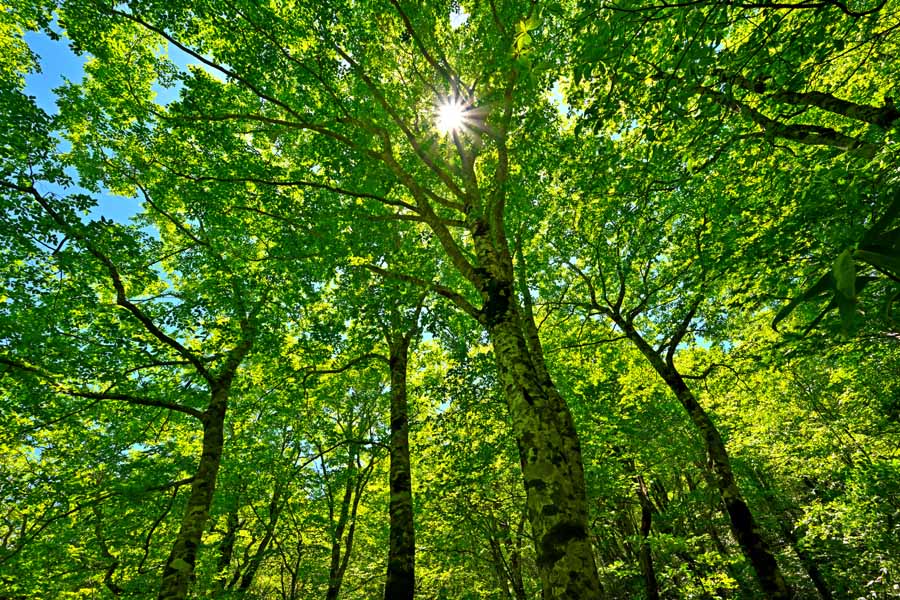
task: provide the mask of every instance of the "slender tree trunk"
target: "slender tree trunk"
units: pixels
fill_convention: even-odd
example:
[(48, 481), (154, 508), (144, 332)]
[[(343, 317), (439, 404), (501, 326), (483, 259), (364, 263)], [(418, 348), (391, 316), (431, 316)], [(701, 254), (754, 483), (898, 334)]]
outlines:
[[(356, 517), (363, 490), (374, 466), (371, 462), (366, 468), (361, 470), (359, 464), (354, 464), (358, 459), (358, 455), (352, 450), (347, 469), (354, 474), (348, 478), (333, 541), (329, 577), (329, 584), (326, 594), (326, 600), (337, 600), (352, 550), (355, 532)], [(342, 543), (344, 547), (342, 552)]]
[(214, 595), (219, 595), (224, 591), (228, 578), (228, 572), (230, 568), (235, 544), (240, 523), (239, 518), (237, 500), (227, 514), (226, 531), (219, 545), (219, 558), (217, 562), (217, 572), (214, 584)]
[(276, 482), (272, 497), (268, 509), (269, 517), (268, 521), (265, 525), (265, 533), (257, 549), (241, 577), (238, 589), (241, 595), (245, 594), (250, 587), (265, 557), (269, 547), (274, 537), (276, 527), (283, 505), (281, 501), (281, 493), (282, 489), (280, 483)]
[[(350, 516), (350, 509), (353, 497), (353, 477), (349, 475), (345, 487), (345, 492), (342, 500), (341, 507), (332, 542), (331, 557), (329, 572), (329, 583), (326, 595), (326, 600), (337, 600), (340, 591), (343, 573), (340, 568), (341, 562), (341, 551), (344, 539), (344, 532)], [(352, 457), (348, 467), (352, 469)]]
[(495, 280), (488, 285), (485, 318), (519, 451), (526, 492), (528, 514), (536, 544), (537, 565), (547, 600), (600, 598), (600, 589), (587, 522), (586, 492), (580, 446), (570, 411), (547, 375), (543, 357), (530, 351), (511, 281)]
[(114, 581), (113, 576), (120, 563), (119, 558), (111, 553), (104, 539), (102, 513), (98, 505), (94, 505), (92, 509), (95, 519), (94, 523), (95, 527), (95, 533), (97, 537), (97, 543), (101, 554), (108, 564), (104, 574), (103, 582), (112, 595), (116, 597), (120, 596), (123, 591)]
[(633, 459), (627, 456), (622, 448), (614, 446), (613, 451), (620, 461), (625, 471), (630, 477), (633, 482), (641, 511), (641, 518), (639, 526), (640, 546), (638, 552), (638, 560), (645, 585), (646, 600), (658, 600), (659, 596), (658, 582), (656, 578), (651, 549), (648, 539), (652, 526), (652, 516), (657, 511), (650, 497), (649, 489), (644, 479), (638, 471)]
[(647, 487), (642, 476), (636, 473), (633, 478), (636, 485), (636, 490), (641, 510), (641, 520), (640, 529), (641, 543), (639, 551), (639, 561), (645, 584), (646, 600), (659, 600), (659, 588), (655, 573), (651, 549), (648, 539), (651, 530), (654, 507), (650, 499)]
[(510, 591), (510, 575), (502, 553), (499, 540), (491, 533), (488, 537), (488, 541), (491, 552), (492, 561), (495, 573), (502, 592), (503, 598), (509, 599), (513, 598)]
[(408, 404), (406, 386), (409, 337), (404, 336), (390, 345), (390, 354), (391, 399), (390, 489), (389, 514), (390, 525), (388, 565), (384, 595), (385, 600), (413, 600), (415, 587), (415, 539), (408, 418)]
[(616, 323), (645, 356), (677, 398), (701, 434), (714, 476), (715, 482), (724, 503), (735, 538), (754, 569), (757, 579), (766, 597), (775, 600), (787, 600), (793, 597), (777, 563), (735, 481), (728, 454), (720, 434), (709, 416), (696, 399), (675, 367), (667, 363), (640, 335), (629, 322), (617, 318)]
[(524, 536), (525, 518), (524, 514), (519, 523), (514, 543), (511, 535), (506, 539), (506, 543), (510, 556), (509, 561), (510, 581), (514, 594), (515, 600), (527, 600), (522, 571), (521, 548), (521, 543)]
[(790, 510), (785, 509), (783, 504), (778, 501), (778, 497), (772, 487), (766, 484), (762, 475), (754, 469), (752, 475), (764, 498), (771, 512), (775, 513), (783, 537), (791, 546), (822, 600), (832, 600), (833, 596), (831, 589), (824, 577), (815, 558), (801, 545), (793, 525), (794, 520), (791, 516)]
[(165, 565), (162, 576), (162, 583), (157, 600), (184, 600), (194, 575), (194, 566), (211, 505), (224, 445), (224, 423), (228, 400), (229, 384), (214, 386), (210, 405), (204, 414), (203, 429), (202, 454), (193, 481), (179, 532)]
[(782, 534), (791, 546), (800, 561), (800, 562), (816, 589), (822, 600), (832, 600), (833, 594), (816, 561), (810, 553), (801, 546), (797, 537), (787, 516), (782, 513), (777, 516)]
[[(519, 524), (517, 534), (513, 535), (508, 523), (502, 522), (496, 523), (501, 532), (495, 536), (493, 526), (489, 535), (489, 544), (491, 551), (493, 566), (503, 593), (503, 597), (514, 600), (527, 600), (521, 568), (521, 560), (520, 545), (524, 532), (525, 516), (524, 514)], [(506, 548), (507, 556), (503, 552), (504, 547)]]

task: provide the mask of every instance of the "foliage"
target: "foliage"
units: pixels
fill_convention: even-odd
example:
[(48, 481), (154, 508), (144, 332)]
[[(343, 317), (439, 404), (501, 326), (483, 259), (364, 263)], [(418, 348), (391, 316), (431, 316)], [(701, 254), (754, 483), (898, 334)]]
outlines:
[[(415, 527), (416, 594), (422, 598), (773, 598), (729, 511), (737, 493), (795, 598), (900, 598), (899, 351), (896, 306), (900, 276), (900, 182), (898, 178), (900, 7), (897, 2), (550, 2), (222, 2), (20, 0), (0, 7), (0, 541), (0, 599), (27, 598), (372, 598), (383, 596), (392, 538), (396, 412), (397, 340), (410, 344), (404, 374)], [(28, 93), (49, 57), (33, 52), (37, 35), (86, 59), (54, 92), (56, 113)], [(443, 134), (433, 124), (440, 101), (464, 105), (463, 126)], [(116, 217), (115, 206), (138, 206), (131, 219)], [(573, 549), (585, 538), (589, 558)]]

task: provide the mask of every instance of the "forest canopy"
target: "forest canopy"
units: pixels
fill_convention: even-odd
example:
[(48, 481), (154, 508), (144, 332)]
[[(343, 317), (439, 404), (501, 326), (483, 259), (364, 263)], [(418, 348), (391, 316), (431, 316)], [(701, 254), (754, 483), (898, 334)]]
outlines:
[(618, 0), (597, 2), (346, 0), (6, 0), (0, 8), (0, 600), (145, 598), (462, 600), (900, 598), (900, 96), (900, 4), (895, 0)]

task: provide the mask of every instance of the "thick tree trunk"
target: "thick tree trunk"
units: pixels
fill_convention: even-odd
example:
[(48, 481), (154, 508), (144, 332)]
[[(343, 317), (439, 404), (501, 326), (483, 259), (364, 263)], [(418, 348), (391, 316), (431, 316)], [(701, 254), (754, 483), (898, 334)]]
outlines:
[(620, 319), (617, 323), (648, 360), (678, 399), (702, 437), (714, 476), (715, 483), (723, 500), (730, 522), (732, 531), (742, 550), (754, 569), (758, 581), (766, 597), (775, 600), (786, 600), (793, 598), (779, 567), (736, 483), (726, 449), (718, 429), (687, 386), (680, 374), (674, 366), (666, 363), (663, 359), (640, 335), (631, 324)]
[(163, 570), (161, 587), (158, 596), (158, 600), (184, 600), (194, 575), (194, 566), (211, 505), (224, 445), (224, 422), (226, 413), (229, 385), (219, 385), (214, 388), (209, 406), (204, 414), (203, 429), (202, 454), (193, 481), (179, 532)]
[(536, 545), (537, 562), (546, 600), (600, 598), (600, 587), (587, 522), (587, 502), (580, 446), (570, 411), (547, 375), (543, 357), (530, 351), (511, 282), (495, 281), (488, 283), (485, 319), (494, 350), (500, 378), (518, 446), (526, 493), (528, 515)]
[(408, 403), (406, 389), (407, 367), (409, 339), (404, 335), (397, 343), (391, 344), (389, 361), (391, 382), (391, 413), (390, 474), (389, 478), (390, 492), (389, 511), (390, 527), (388, 564), (384, 596), (385, 600), (413, 600), (415, 587), (415, 541), (408, 417)]

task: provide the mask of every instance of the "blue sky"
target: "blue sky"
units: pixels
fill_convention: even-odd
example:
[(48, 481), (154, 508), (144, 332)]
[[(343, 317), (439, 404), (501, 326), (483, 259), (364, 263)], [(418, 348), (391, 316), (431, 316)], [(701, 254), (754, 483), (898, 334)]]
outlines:
[[(26, 32), (24, 39), (28, 45), (40, 58), (40, 72), (27, 74), (25, 92), (34, 97), (39, 107), (49, 114), (58, 114), (55, 90), (67, 82), (79, 83), (83, 80), (85, 64), (89, 57), (75, 55), (65, 38), (55, 41), (43, 32)], [(140, 203), (138, 199), (121, 197), (106, 193), (95, 196), (98, 204), (86, 218), (97, 219), (102, 216), (109, 219), (124, 223), (140, 211)], [(179, 67), (186, 70), (187, 65), (197, 62), (191, 57), (175, 48), (169, 47), (169, 56)], [(178, 87), (166, 89), (156, 86), (157, 102), (164, 105), (178, 97)], [(65, 193), (60, 188), (46, 185), (42, 191)]]
[[(68, 81), (77, 83), (82, 81), (87, 57), (76, 55), (70, 48), (66, 39), (55, 41), (43, 32), (27, 32), (24, 37), (27, 44), (40, 58), (40, 71), (26, 75), (26, 94), (33, 96), (38, 106), (49, 114), (56, 114), (58, 110), (56, 103), (57, 96), (54, 90)], [(108, 194), (95, 195), (98, 204), (86, 218), (96, 219), (102, 216), (120, 222), (126, 222), (140, 210), (140, 203), (135, 199), (125, 198)], [(67, 191), (55, 186), (40, 186), (44, 192), (64, 193)], [(69, 189), (68, 192), (81, 191)], [(60, 148), (65, 148), (65, 144), (61, 144)]]

